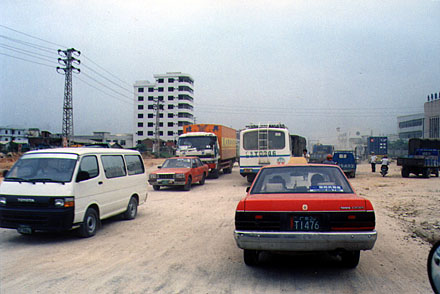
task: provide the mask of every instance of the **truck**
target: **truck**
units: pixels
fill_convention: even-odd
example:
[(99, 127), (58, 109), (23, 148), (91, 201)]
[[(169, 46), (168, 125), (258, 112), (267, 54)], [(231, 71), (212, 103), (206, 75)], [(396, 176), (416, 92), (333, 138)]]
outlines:
[(334, 146), (332, 145), (315, 144), (312, 148), (312, 153), (311, 153), (309, 162), (312, 163), (321, 163), (325, 160), (327, 155), (329, 154), (332, 155), (334, 151)]
[(356, 171), (357, 165), (354, 152), (350, 150), (338, 150), (334, 152), (333, 157), (333, 161), (335, 161), (341, 168), (348, 178), (355, 178)]
[(402, 167), (401, 172), (402, 177), (407, 178), (411, 173), (417, 176), (421, 175), (426, 178), (429, 178), (432, 173), (437, 177), (439, 176), (440, 159), (439, 155), (440, 151), (440, 139), (429, 139), (411, 138), (408, 142), (408, 155), (401, 157), (397, 157), (397, 165)]
[(183, 127), (183, 134), (178, 137), (176, 153), (177, 156), (196, 156), (200, 158), (202, 162), (209, 166), (209, 178), (218, 178), (220, 169), (225, 174), (231, 173), (234, 164), (236, 160), (237, 154), (236, 141), (237, 143), (237, 134), (236, 130), (222, 125), (214, 124), (191, 124)]
[(296, 157), (300, 157), (303, 156), (303, 150), (306, 149), (306, 140), (304, 137), (297, 135), (293, 135), (291, 134), (290, 136), (291, 140), (292, 152), (292, 156)]

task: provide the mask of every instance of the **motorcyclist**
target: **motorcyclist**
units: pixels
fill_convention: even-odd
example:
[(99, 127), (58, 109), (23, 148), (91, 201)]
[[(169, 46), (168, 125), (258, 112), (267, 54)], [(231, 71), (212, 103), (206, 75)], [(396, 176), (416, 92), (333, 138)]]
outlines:
[(383, 170), (384, 169), (387, 173), (388, 171), (389, 160), (387, 156), (388, 155), (384, 155), (381, 161), (381, 170)]

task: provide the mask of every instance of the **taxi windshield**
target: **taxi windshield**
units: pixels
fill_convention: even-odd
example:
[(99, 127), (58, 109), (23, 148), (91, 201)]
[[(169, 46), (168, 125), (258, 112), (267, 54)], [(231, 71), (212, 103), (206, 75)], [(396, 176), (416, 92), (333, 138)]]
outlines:
[(334, 166), (284, 166), (280, 167), (266, 168), (262, 169), (255, 182), (250, 194), (283, 193), (353, 193), (353, 192), (346, 178), (338, 168)]
[(191, 168), (191, 160), (187, 158), (175, 158), (173, 159), (167, 159), (162, 166), (162, 168)]

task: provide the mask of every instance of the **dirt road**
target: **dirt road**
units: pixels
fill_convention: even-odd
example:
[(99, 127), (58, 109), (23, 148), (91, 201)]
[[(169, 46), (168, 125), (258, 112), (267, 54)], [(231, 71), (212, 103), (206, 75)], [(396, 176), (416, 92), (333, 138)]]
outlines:
[(81, 239), (71, 232), (60, 234), (39, 233), (32, 236), (22, 236), (13, 230), (0, 229), (0, 293), (168, 293), (395, 293), (432, 293), (426, 272), (426, 259), (431, 245), (423, 239), (431, 239), (438, 229), (440, 193), (440, 182), (439, 178), (421, 179), (414, 178), (402, 179), (396, 166), (392, 166), (389, 175), (383, 179), (378, 172), (372, 175), (367, 164), (359, 166), (356, 178), (350, 180), (357, 191), (372, 201), (376, 209), (378, 240), (373, 251), (362, 252), (359, 266), (353, 270), (342, 269), (328, 255), (263, 255), (262, 265), (254, 268), (245, 266), (242, 259), (242, 251), (238, 249), (233, 238), (235, 206), (243, 196), (248, 182), (238, 174), (238, 168), (216, 180), (207, 180), (204, 186), (194, 185), (190, 192), (173, 189), (155, 191), (150, 187), (147, 203), (140, 207), (138, 217), (132, 221), (110, 220), (104, 222), (101, 230), (93, 238)]

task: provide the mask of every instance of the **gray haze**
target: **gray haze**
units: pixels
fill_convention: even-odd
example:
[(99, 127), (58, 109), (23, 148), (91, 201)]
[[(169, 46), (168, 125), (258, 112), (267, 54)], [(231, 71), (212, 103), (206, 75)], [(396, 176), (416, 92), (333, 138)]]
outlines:
[[(96, 1), (29, 1), (1, 0), (0, 8), (0, 126), (34, 127), (61, 133), (64, 84), (64, 77), (56, 72), (56, 50), (74, 47), (81, 51), (81, 74), (73, 76), (74, 134), (89, 134), (93, 131), (133, 132), (133, 84), (137, 79), (154, 81), (153, 74), (179, 71), (190, 74), (195, 80), (195, 114), (198, 123), (218, 123), (240, 129), (250, 122), (284, 122), (291, 132), (324, 142), (336, 136), (336, 128), (352, 134), (357, 131), (373, 135), (397, 133), (396, 116), (422, 112), (428, 94), (440, 91), (440, 0), (391, 1), (145, 1)], [(40, 45), (54, 50), (45, 52), (14, 41), (9, 38)], [(98, 65), (116, 76), (118, 80), (100, 70), (112, 83), (95, 73)], [(37, 53), (37, 56), (20, 54), (10, 46)]]

